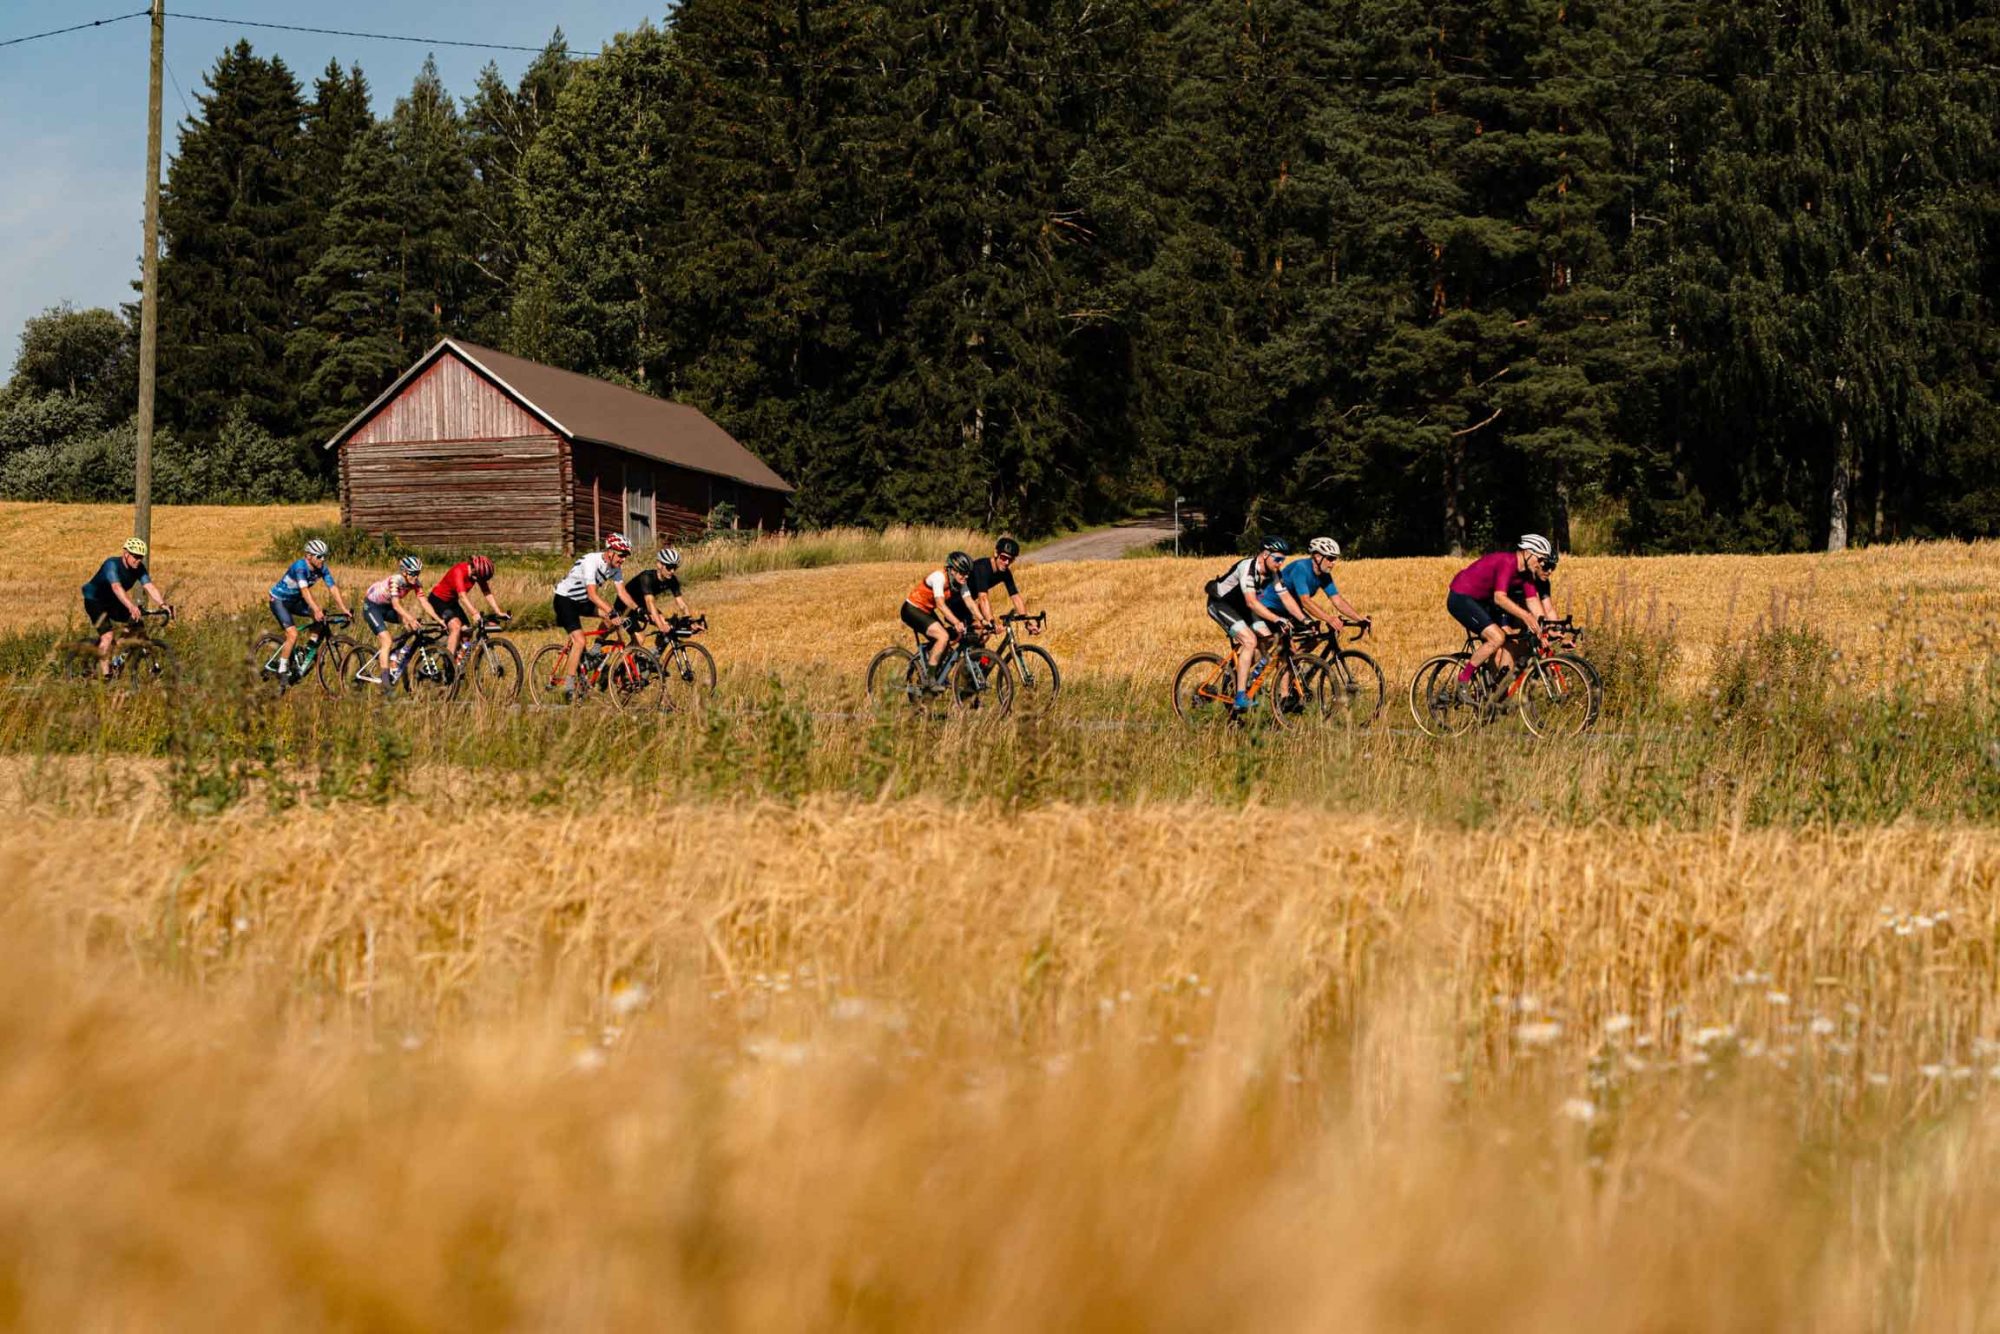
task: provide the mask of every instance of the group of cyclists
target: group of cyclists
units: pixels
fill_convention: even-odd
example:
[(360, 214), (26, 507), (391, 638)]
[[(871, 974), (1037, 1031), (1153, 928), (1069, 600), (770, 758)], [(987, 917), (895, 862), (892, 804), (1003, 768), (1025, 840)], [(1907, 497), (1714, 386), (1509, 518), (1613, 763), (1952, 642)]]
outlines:
[[(1317, 535), (1294, 560), (1286, 540), (1274, 536), (1205, 585), (1207, 615), (1232, 643), (1237, 711), (1250, 709), (1249, 684), (1262, 639), (1312, 626), (1373, 625), (1340, 591), (1334, 576), (1342, 551), (1336, 539)], [(668, 605), (682, 619), (692, 615), (679, 580), (680, 552), (669, 544), (658, 548), (653, 567), (628, 580), (624, 570), (633, 548), (623, 533), (611, 533), (601, 549), (582, 555), (551, 591), (554, 620), (567, 637), (562, 679), (572, 684), (595, 621), (608, 628), (669, 630)], [(1505, 671), (1515, 666), (1508, 636), (1516, 629), (1545, 640), (1551, 577), (1559, 556), (1549, 539), (1533, 533), (1521, 536), (1514, 549), (1485, 553), (1450, 580), (1444, 608), (1477, 643), (1458, 675), (1462, 692), (1489, 660)], [(483, 553), (452, 565), (427, 592), (422, 588), (423, 562), (411, 554), (363, 594), (361, 615), (378, 642), (372, 670), (358, 679), (387, 689), (396, 683), (391, 657), (395, 629), (418, 633), (427, 622), (442, 629), (454, 655), (467, 628), (486, 614), (502, 622), (510, 618), (491, 589), (495, 562)], [(995, 590), (1004, 589), (1016, 615), (1027, 616), (1013, 568), (1022, 550), (1017, 540), (1002, 535), (990, 556), (977, 559), (957, 550), (910, 588), (899, 615), (923, 646), (924, 689), (941, 694), (939, 668), (954, 641), (993, 633)], [(352, 614), (330, 566), (328, 543), (315, 537), (269, 589), (269, 610), (284, 632), (274, 671), (286, 674), (303, 625), (325, 622), (318, 585), (343, 614)], [(82, 588), (85, 615), (99, 636), (99, 655), (108, 670), (110, 648), (120, 628), (142, 615), (133, 591), (141, 588), (157, 607), (172, 611), (148, 574), (148, 543), (134, 536)]]

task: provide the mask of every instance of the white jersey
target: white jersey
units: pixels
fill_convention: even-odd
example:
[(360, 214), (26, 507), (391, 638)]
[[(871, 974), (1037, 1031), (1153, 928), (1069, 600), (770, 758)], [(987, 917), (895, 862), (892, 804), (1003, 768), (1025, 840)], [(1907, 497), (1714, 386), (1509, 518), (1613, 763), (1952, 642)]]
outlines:
[(1216, 581), (1214, 596), (1219, 599), (1238, 598), (1246, 602), (1270, 582), (1271, 576), (1258, 569), (1259, 556), (1251, 556), (1240, 561)]
[(612, 565), (603, 552), (591, 552), (576, 561), (569, 573), (555, 586), (554, 592), (559, 596), (580, 600), (588, 597), (590, 590), (607, 582), (622, 582), (622, 570)]

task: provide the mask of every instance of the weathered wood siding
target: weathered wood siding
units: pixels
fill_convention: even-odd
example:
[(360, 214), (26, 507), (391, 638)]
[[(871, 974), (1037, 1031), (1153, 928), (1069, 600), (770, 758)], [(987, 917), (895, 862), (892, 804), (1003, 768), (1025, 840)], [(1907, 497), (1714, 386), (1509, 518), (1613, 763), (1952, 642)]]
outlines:
[(344, 522), (366, 532), (393, 535), (406, 544), (456, 549), (486, 546), (504, 549), (561, 550), (565, 543), (563, 521), (568, 484), (564, 462), (565, 443), (550, 433), (504, 439), (364, 441), (358, 434), (341, 447), (340, 484)]
[(348, 444), (425, 441), (434, 442), (501, 441), (551, 433), (549, 427), (454, 355), (446, 354), (410, 384), (353, 435)]
[(737, 505), (742, 526), (775, 530), (785, 517), (785, 495), (584, 441), (572, 445), (574, 464), (569, 533), (573, 551), (597, 549), (607, 533), (625, 530), (636, 544), (645, 545), (631, 525), (627, 490), (642, 490), (650, 484), (654, 525), (651, 541), (681, 541), (704, 532), (709, 511), (724, 500)]

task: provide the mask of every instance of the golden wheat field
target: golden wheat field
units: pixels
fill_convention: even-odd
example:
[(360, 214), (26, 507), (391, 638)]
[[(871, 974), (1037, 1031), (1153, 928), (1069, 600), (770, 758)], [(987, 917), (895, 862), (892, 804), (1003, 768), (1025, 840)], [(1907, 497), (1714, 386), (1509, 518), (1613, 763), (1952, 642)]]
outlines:
[[(1056, 723), (917, 721), (785, 702), (853, 688), (921, 565), (897, 560), (778, 570), (963, 535), (901, 533), (690, 560), (729, 698), (699, 718), (207, 692), (131, 698), (23, 675), (0, 693), (0, 1319), (22, 1328), (933, 1330), (1971, 1331), (2000, 1325), (2000, 839), (2000, 748), (1991, 701), (1944, 703), (1952, 681), (1986, 672), (2000, 597), (1994, 547), (1938, 544), (1819, 557), (1566, 560), (1557, 593), (1587, 619), (1676, 634), (1686, 693), (1714, 655), (1774, 623), (1810, 625), (1839, 654), (1837, 712), (1664, 710), (1574, 746), (1497, 733), (1453, 750), (1404, 733), (1191, 734), (1110, 717), (1153, 698), (1089, 683), (1157, 681), (1211, 640), (1197, 592), (1218, 562), (1160, 559), (1021, 567), (1076, 696)], [(324, 516), (273, 510), (161, 514), (157, 573), (202, 615), (263, 599), (271, 535)], [(71, 593), (45, 587), (48, 552), (117, 544), (122, 510), (0, 506), (0, 628), (60, 625)], [(1342, 589), (1375, 615), (1390, 680), (1456, 638), (1438, 606), (1450, 561), (1344, 562)], [(517, 610), (544, 599), (548, 577), (502, 570), (501, 595)], [(1870, 692), (1916, 676), (1939, 692), (1911, 703)]]
[[(2000, 646), (2000, 545), (1947, 542), (1871, 548), (1830, 556), (1573, 557), (1565, 561), (1556, 585), (1557, 605), (1590, 624), (1614, 623), (1674, 640), (1686, 670), (1676, 684), (1693, 688), (1716, 650), (1767, 624), (1807, 624), (1825, 636), (1839, 656), (1834, 673), (1863, 686), (1910, 678), (1945, 689), (1966, 671), (1980, 670)], [(727, 643), (729, 661), (745, 669), (824, 667), (856, 678), (875, 649), (907, 637), (895, 615), (905, 593), (950, 547), (975, 540), (974, 534), (944, 529), (905, 529), (891, 535), (892, 563), (873, 558), (883, 541), (856, 534), (817, 543), (811, 535), (689, 551), (690, 598), (712, 620), (714, 642)], [(1019, 570), (1031, 607), (1050, 611), (1049, 646), (1073, 676), (1166, 681), (1182, 658), (1221, 643), (1202, 612), (1200, 585), (1225, 563), (1213, 558), (1162, 558), (1036, 566), (1031, 552)], [(265, 553), (274, 533), (337, 518), (332, 507), (164, 507), (157, 511), (156, 576), (195, 614), (234, 610), (262, 614), (265, 590), (282, 566)], [(49, 580), (50, 553), (74, 553), (80, 585), (96, 550), (114, 551), (129, 519), (123, 506), (0, 504), (0, 630), (59, 624), (80, 617), (71, 579)], [(1338, 573), (1342, 591), (1376, 619), (1373, 650), (1394, 684), (1432, 653), (1455, 649), (1463, 635), (1443, 612), (1443, 591), (1458, 563), (1448, 557), (1344, 561)], [(495, 588), (511, 611), (546, 604), (554, 574), (509, 572), (503, 559)], [(777, 569), (799, 547), (812, 547), (821, 569)], [(337, 569), (356, 589), (387, 571)]]

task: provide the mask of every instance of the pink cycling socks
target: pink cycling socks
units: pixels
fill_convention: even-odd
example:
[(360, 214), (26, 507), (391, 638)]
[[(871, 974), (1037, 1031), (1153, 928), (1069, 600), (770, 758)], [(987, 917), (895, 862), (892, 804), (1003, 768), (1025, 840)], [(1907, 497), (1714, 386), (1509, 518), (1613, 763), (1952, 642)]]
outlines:
[(1473, 679), (1474, 671), (1473, 665), (1469, 662), (1462, 666), (1458, 674), (1458, 680), (1461, 684), (1470, 682)]

